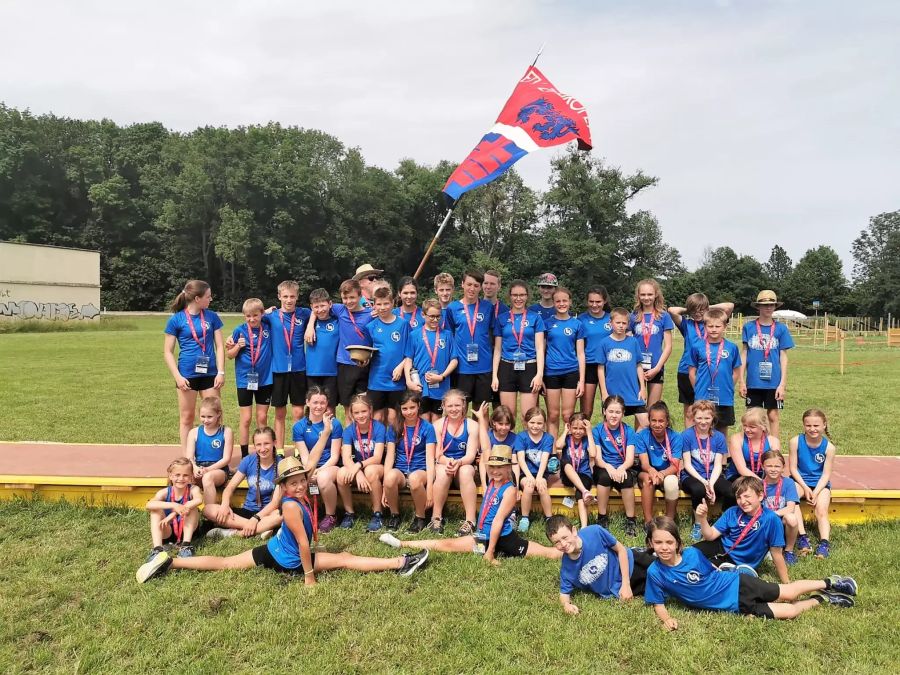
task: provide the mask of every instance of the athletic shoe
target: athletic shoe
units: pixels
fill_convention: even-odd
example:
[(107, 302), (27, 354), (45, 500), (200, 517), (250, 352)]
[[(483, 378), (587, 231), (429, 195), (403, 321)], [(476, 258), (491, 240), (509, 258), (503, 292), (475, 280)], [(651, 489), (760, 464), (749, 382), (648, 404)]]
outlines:
[(193, 545), (189, 543), (187, 543), (180, 546), (177, 552), (177, 557), (182, 558), (189, 558), (194, 556), (195, 551)]
[(798, 552), (801, 557), (812, 553), (812, 549), (811, 544), (807, 535), (803, 534), (798, 536), (797, 545)]
[(428, 524), (425, 518), (416, 516), (411, 523), (409, 527), (409, 532), (415, 534), (419, 533), (426, 528)]
[(858, 587), (857, 583), (852, 577), (836, 575), (832, 575), (828, 577), (830, 583), (830, 587), (829, 591), (831, 591), (850, 596), (857, 596)]
[(758, 573), (754, 568), (749, 565), (745, 564), (740, 564), (736, 566), (735, 570), (737, 573), (755, 577), (758, 577)]
[(158, 546), (160, 547), (155, 547), (151, 549), (145, 561), (145, 562), (149, 562), (159, 553), (164, 551), (166, 549), (162, 546)]
[(855, 603), (852, 597), (841, 593), (830, 591), (821, 591), (811, 594), (811, 597), (818, 598), (822, 603), (827, 602), (832, 605), (839, 607), (846, 608), (853, 607)]
[(220, 528), (219, 527), (210, 529), (205, 536), (210, 540), (214, 540), (222, 538), (229, 538), (237, 535), (239, 531), (229, 528)]
[(172, 563), (172, 559), (169, 554), (164, 551), (159, 551), (152, 559), (141, 566), (136, 573), (136, 579), (138, 583), (143, 583), (155, 576), (164, 573)]
[(599, 514), (597, 520), (597, 524), (605, 529), (609, 530), (609, 518), (607, 514)]
[(407, 554), (404, 555), (404, 561), (402, 567), (396, 572), (402, 576), (410, 576), (427, 562), (429, 555), (428, 549), (423, 549), (417, 553)]
[(637, 533), (636, 532), (636, 521), (632, 518), (626, 518), (625, 529), (624, 527), (625, 536), (630, 537), (635, 537)]
[(456, 533), (456, 536), (458, 537), (471, 536), (474, 532), (474, 523), (466, 520), (461, 523), (461, 524)]
[(367, 526), (367, 532), (372, 533), (382, 529), (384, 525), (383, 524), (382, 514), (379, 512), (374, 513)]
[(518, 528), (519, 533), (526, 533), (530, 526), (530, 518), (527, 516), (523, 516), (519, 519)]
[(379, 541), (385, 544), (395, 548), (401, 548), (401, 541), (397, 537), (390, 533), (386, 532), (379, 536)]
[(830, 554), (830, 544), (828, 540), (821, 540), (817, 546), (815, 552), (815, 557), (821, 559), (828, 558)]
[(736, 571), (736, 565), (732, 563), (726, 562), (722, 562), (718, 567), (718, 571), (732, 572)]
[(330, 532), (336, 527), (337, 523), (336, 517), (333, 515), (326, 515), (322, 520), (319, 525), (318, 531), (323, 534), (326, 534)]
[(345, 513), (341, 521), (340, 526), (341, 529), (352, 529), (356, 521), (356, 517), (354, 513)]
[(428, 530), (435, 533), (442, 534), (444, 529), (444, 525), (443, 518), (433, 517), (431, 521), (427, 527)]
[(392, 513), (389, 518), (387, 524), (387, 529), (395, 531), (400, 528), (401, 520), (400, 515)]
[(702, 534), (701, 527), (699, 523), (694, 523), (694, 524), (691, 530), (690, 537), (692, 541), (697, 542), (702, 539)]
[(792, 551), (784, 551), (784, 559), (787, 565), (792, 565), (796, 564), (798, 560), (796, 554)]

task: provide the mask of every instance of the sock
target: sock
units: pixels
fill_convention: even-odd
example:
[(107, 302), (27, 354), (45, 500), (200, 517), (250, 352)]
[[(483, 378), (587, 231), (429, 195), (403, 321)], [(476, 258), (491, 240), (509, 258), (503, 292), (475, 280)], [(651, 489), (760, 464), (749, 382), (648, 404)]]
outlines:
[(817, 595), (813, 595), (812, 594), (811, 599), (817, 600), (816, 601), (821, 604), (825, 602), (827, 600), (824, 596), (816, 594)]
[(633, 523), (636, 522), (636, 517), (634, 516), (630, 517), (626, 517), (626, 520)]
[(831, 582), (830, 578), (825, 578), (824, 581), (825, 585), (825, 589), (826, 591), (831, 589)]
[(248, 456), (249, 452), (249, 444), (242, 444), (240, 446), (242, 458)]

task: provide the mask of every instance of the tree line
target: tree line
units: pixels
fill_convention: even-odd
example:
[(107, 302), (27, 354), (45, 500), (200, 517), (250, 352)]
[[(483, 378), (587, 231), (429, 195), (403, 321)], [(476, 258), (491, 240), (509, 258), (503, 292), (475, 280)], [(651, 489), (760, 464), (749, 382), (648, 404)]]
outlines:
[[(161, 310), (189, 278), (202, 278), (212, 283), (218, 309), (237, 309), (245, 297), (272, 298), (278, 281), (295, 278), (304, 289), (320, 286), (333, 290), (363, 262), (374, 263), (396, 276), (415, 270), (446, 209), (440, 190), (456, 164), (446, 160), (430, 167), (404, 158), (393, 171), (367, 164), (361, 152), (322, 131), (274, 124), (233, 128), (201, 127), (190, 133), (171, 132), (158, 122), (120, 126), (109, 120), (77, 120), (51, 115), (35, 115), (0, 104), (0, 239), (101, 250), (102, 304), (110, 310)], [(681, 302), (690, 292), (703, 291), (716, 301), (730, 300), (745, 311), (760, 288), (773, 288), (789, 308), (809, 312), (815, 299), (830, 313), (879, 315), (900, 310), (900, 211), (875, 215), (853, 244), (854, 270), (852, 283), (845, 278), (837, 252), (825, 245), (811, 249), (795, 264), (778, 244), (764, 263), (726, 247), (706, 251), (698, 269), (687, 271), (677, 250), (665, 242), (659, 223), (651, 211), (630, 209), (632, 200), (659, 180), (642, 172), (624, 173), (598, 157), (571, 150), (555, 158), (546, 191), (531, 190), (515, 171), (463, 197), (422, 279), (446, 270), (456, 277), (468, 266), (497, 269), (506, 278), (534, 279), (543, 271), (554, 271), (580, 299), (592, 285), (606, 285), (615, 304), (631, 304), (635, 282), (647, 276), (659, 279), (670, 302)]]

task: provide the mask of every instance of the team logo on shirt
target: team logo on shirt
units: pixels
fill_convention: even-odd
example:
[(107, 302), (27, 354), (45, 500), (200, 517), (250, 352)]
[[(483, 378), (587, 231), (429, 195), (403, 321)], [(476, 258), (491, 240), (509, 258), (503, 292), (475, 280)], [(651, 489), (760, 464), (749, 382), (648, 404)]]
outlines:
[(393, 331), (390, 336), (392, 341), (396, 343), (400, 342), (400, 333), (397, 331)]
[[(728, 349), (727, 349), (723, 347), (722, 351), (721, 352), (721, 359), (725, 359), (729, 358), (730, 355)], [(717, 351), (714, 353), (718, 353)]]
[(601, 576), (608, 566), (608, 553), (600, 553), (589, 561), (588, 563), (581, 568), (579, 575), (579, 582), (584, 585), (589, 585)]
[(632, 354), (628, 349), (615, 348), (610, 350), (607, 356), (607, 360), (611, 362), (622, 363), (628, 362), (632, 360)]
[(482, 312), (478, 312), (477, 314), (476, 312), (476, 321), (481, 322), (484, 320), (484, 315)]
[(368, 454), (371, 450), (371, 446), (370, 439), (364, 439), (361, 443), (358, 441), (354, 442), (359, 452)]
[(822, 453), (816, 453), (814, 457), (815, 461), (818, 463), (824, 463), (825, 459), (825, 455)]
[(464, 441), (460, 442), (458, 444), (459, 449), (465, 451), (467, 446), (467, 443)]
[[(642, 335), (644, 327), (642, 323), (635, 323), (633, 330), (634, 335)], [(659, 326), (655, 323), (651, 324), (650, 333), (651, 335), (655, 335), (659, 333)]]
[(563, 333), (567, 336), (569, 336), (573, 335), (574, 331), (570, 327), (565, 327)]
[(269, 331), (265, 329), (262, 332), (262, 334), (263, 338), (268, 339), (269, 337)]
[(438, 342), (439, 346), (440, 349), (444, 349), (446, 346), (445, 340), (444, 339), (440, 339)]
[(209, 321), (203, 321), (202, 323), (204, 328), (208, 331), (211, 327), (211, 325)]
[(329, 322), (325, 324), (325, 330), (329, 332), (333, 332), (335, 328), (334, 324), (333, 322)]
[(607, 331), (612, 331), (612, 328), (610, 322), (606, 322), (603, 327)]
[(211, 441), (211, 447), (217, 449), (221, 448), (222, 446), (222, 441), (218, 439), (215, 439)]
[(418, 327), (419, 324), (417, 320), (413, 319), (410, 322), (410, 326), (414, 328), (417, 327)]
[[(760, 521), (758, 520), (753, 523), (750, 529), (753, 531), (758, 531), (760, 527)], [(743, 522), (739, 516), (737, 522), (737, 526), (743, 528), (747, 523)], [(749, 519), (746, 521), (749, 522)]]
[(686, 573), (685, 577), (688, 583), (695, 584), (699, 583), (703, 577), (700, 572), (696, 570), (691, 570)]
[(747, 344), (748, 344), (749, 348), (756, 350), (763, 350), (768, 349), (773, 350), (777, 350), (779, 346), (779, 340), (773, 335), (763, 335), (763, 339), (761, 341), (758, 334), (753, 334)]
[(531, 463), (537, 465), (540, 461), (541, 451), (537, 450), (529, 450), (525, 452), (527, 460)]

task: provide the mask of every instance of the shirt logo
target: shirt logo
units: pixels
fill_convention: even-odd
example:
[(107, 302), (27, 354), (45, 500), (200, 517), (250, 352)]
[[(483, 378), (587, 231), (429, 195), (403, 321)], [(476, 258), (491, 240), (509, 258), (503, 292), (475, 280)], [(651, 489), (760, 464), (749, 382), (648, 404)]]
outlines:
[(445, 340), (444, 339), (440, 339), (438, 342), (440, 349), (444, 349), (446, 346)]
[(566, 336), (570, 336), (573, 335), (574, 331), (571, 328), (567, 327), (563, 331)]
[(210, 330), (211, 326), (210, 322), (208, 321), (203, 321), (202, 323), (206, 330)]
[(748, 346), (752, 349), (757, 350), (763, 350), (768, 349), (773, 350), (777, 350), (779, 346), (779, 340), (773, 335), (763, 335), (763, 339), (761, 341), (758, 334), (753, 334), (748, 342)]
[(264, 329), (262, 333), (263, 338), (268, 339), (269, 337), (269, 331)]
[(464, 441), (458, 443), (458, 448), (461, 450), (465, 451), (467, 446), (467, 443)]
[(824, 463), (825, 459), (825, 455), (822, 453), (816, 453), (814, 457), (815, 461), (818, 463)]
[(699, 571), (691, 570), (686, 573), (685, 577), (688, 582), (692, 584), (696, 584), (700, 582), (702, 578), (702, 576)]
[(722, 359), (726, 359), (729, 358), (729, 352), (727, 349), (723, 348), (721, 353), (721, 357)]
[(538, 465), (540, 463), (541, 451), (532, 449), (533, 450), (527, 450), (525, 453), (528, 462), (534, 465)]
[[(643, 323), (636, 323), (633, 329), (634, 335), (643, 335), (644, 328)], [(652, 323), (650, 329), (650, 334), (655, 335), (659, 333), (659, 327), (656, 323)]]
[(400, 340), (400, 333), (397, 331), (393, 331), (395, 332), (392, 332), (390, 337), (393, 342), (398, 343)]
[(612, 329), (611, 324), (608, 322), (603, 326), (606, 331), (610, 331), (611, 333)]
[(414, 319), (410, 321), (410, 326), (414, 328), (418, 326), (419, 324), (417, 320)]
[[(760, 521), (758, 520), (753, 523), (750, 529), (753, 531), (759, 530), (760, 525)], [(746, 522), (742, 522), (740, 516), (737, 521), (737, 526), (743, 528), (749, 522), (750, 518)]]
[(334, 332), (335, 327), (333, 322), (328, 322), (330, 323), (325, 324), (325, 330), (330, 332)]
[(476, 321), (481, 322), (484, 320), (484, 315), (482, 312), (478, 312), (477, 314), (476, 312)]
[(628, 350), (619, 348), (615, 348), (610, 350), (607, 356), (607, 360), (611, 362), (622, 363), (628, 362), (632, 360), (632, 353)]
[(211, 447), (215, 448), (217, 449), (222, 447), (222, 441), (218, 439), (215, 439), (211, 441)]
[(608, 565), (608, 553), (601, 553), (594, 557), (585, 565), (581, 569), (579, 575), (579, 582), (584, 585), (589, 585), (599, 578), (604, 572)]

